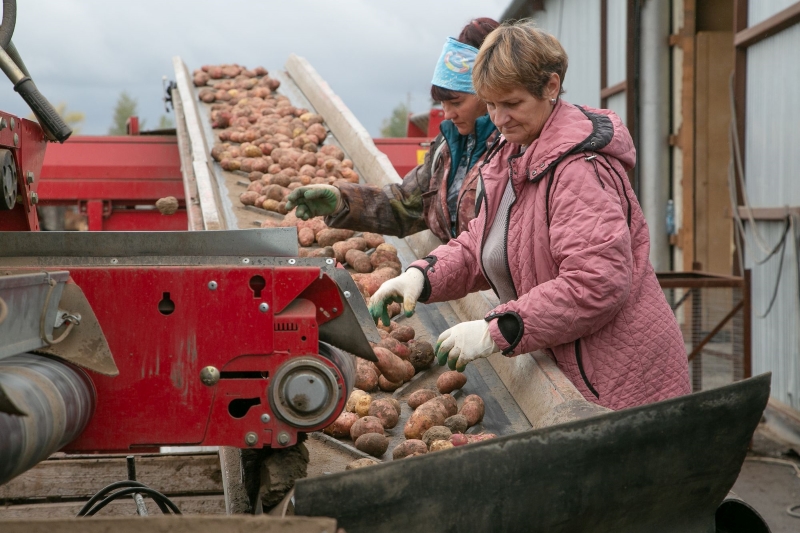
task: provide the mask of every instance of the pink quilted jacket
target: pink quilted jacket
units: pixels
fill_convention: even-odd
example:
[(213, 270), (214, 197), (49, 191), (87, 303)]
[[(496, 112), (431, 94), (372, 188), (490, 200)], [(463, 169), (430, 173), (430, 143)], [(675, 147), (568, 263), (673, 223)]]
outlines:
[(481, 168), (481, 186), (476, 207), (480, 212), (462, 235), (433, 251), (430, 256), (411, 265), (424, 271), (427, 281), (420, 301), (436, 302), (460, 298), (471, 292), (490, 288), (480, 260), (483, 243), (509, 179), (513, 180), (516, 198), (511, 208), (507, 236), (507, 262), (517, 298), (492, 310), (486, 317), (493, 340), (507, 356), (548, 349), (559, 366), (587, 400), (615, 410), (662, 400), (691, 392), (685, 348), (679, 327), (658, 283), (649, 258), (649, 234), (642, 210), (624, 172), (635, 164), (635, 150), (629, 132), (612, 111), (577, 107), (559, 100), (539, 139), (519, 156), (520, 146), (500, 139)]

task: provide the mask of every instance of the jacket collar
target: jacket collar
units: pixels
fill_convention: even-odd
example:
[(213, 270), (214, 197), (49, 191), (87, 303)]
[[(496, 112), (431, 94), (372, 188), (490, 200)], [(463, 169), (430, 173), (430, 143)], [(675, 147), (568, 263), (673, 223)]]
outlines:
[[(463, 152), (466, 148), (468, 135), (461, 135), (454, 124), (451, 120), (445, 120), (440, 125), (440, 130), (448, 146), (451, 157), (451, 165), (447, 183), (451, 183), (454, 176)], [(470, 169), (475, 165), (486, 152), (489, 139), (494, 135), (497, 130), (491, 121), (487, 113), (477, 119), (475, 125), (476, 145), (469, 164)]]

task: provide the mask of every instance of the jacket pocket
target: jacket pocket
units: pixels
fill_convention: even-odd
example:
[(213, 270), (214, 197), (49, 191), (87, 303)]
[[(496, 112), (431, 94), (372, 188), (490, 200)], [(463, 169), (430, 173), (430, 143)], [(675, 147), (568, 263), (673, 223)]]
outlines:
[(577, 364), (582, 378), (584, 382), (587, 387), (595, 397), (599, 399), (599, 394), (590, 382), (585, 371), (582, 358), (582, 353), (581, 348), (580, 339), (575, 340), (575, 352)]

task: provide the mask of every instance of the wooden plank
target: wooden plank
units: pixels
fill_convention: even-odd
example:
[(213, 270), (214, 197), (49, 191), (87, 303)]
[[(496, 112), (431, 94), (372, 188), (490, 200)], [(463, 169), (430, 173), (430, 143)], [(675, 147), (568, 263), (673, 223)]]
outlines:
[(188, 222), (188, 231), (198, 231), (203, 229), (203, 223), (202, 212), (199, 205), (196, 180), (191, 157), (191, 149), (186, 126), (184, 108), (179, 91), (175, 89), (172, 93), (173, 102), (176, 120), (176, 128), (184, 190), (185, 204)]
[(627, 80), (623, 80), (615, 85), (601, 89), (601, 99), (605, 100), (615, 95), (626, 91), (627, 87)]
[(698, 33), (695, 37), (695, 63), (694, 140), (695, 165), (694, 184), (694, 260), (701, 263), (705, 270), (711, 270), (708, 265), (709, 247), (709, 219), (711, 215), (708, 211), (709, 196), (719, 193), (709, 189), (709, 153), (710, 133), (708, 123), (710, 118), (707, 111), (711, 100), (720, 96), (710, 94), (709, 87), (710, 49), (706, 33), (703, 37)]
[(778, 13), (759, 23), (753, 26), (737, 31), (734, 39), (734, 43), (737, 48), (747, 48), (788, 28), (800, 23), (800, 2), (796, 2)]
[[(734, 97), (735, 103), (734, 108), (736, 117), (735, 124), (737, 130), (736, 135), (739, 145), (743, 151), (745, 144), (745, 122), (746, 100), (747, 70), (747, 49), (735, 46), (734, 89)], [(747, 28), (748, 22), (748, 0), (734, 0), (734, 31), (738, 32)], [(744, 256), (745, 252), (743, 249), (740, 254), (734, 253), (734, 274), (741, 274), (744, 270), (744, 265), (739, 264), (739, 255)], [(743, 204), (743, 192), (737, 186), (736, 197), (737, 205)], [(741, 153), (742, 166), (745, 161), (745, 154)], [(735, 242), (737, 248), (739, 243)]]
[(323, 116), (326, 124), (365, 179), (373, 185), (382, 186), (392, 183), (399, 183), (401, 179), (386, 155), (377, 149), (368, 132), (330, 87), (304, 58), (291, 54), (285, 66), (287, 72), (319, 114)]
[(695, 6), (696, 0), (683, 0), (684, 24), (680, 31), (683, 54), (681, 100), (682, 117), (680, 135), (680, 145), (683, 158), (682, 163), (682, 198), (683, 202), (681, 227), (683, 260), (682, 270), (691, 272), (695, 257), (695, 125), (695, 91)]
[(204, 229), (209, 230), (226, 229), (226, 225), (218, 208), (218, 200), (215, 192), (214, 179), (209, 167), (208, 149), (206, 145), (202, 127), (190, 83), (188, 70), (180, 57), (176, 56), (173, 60), (173, 65), (176, 77), (176, 81), (183, 106), (186, 128), (191, 146), (192, 166), (197, 190), (197, 194), (203, 218)]
[[(85, 458), (78, 459), (54, 459), (47, 460), (0, 487), (0, 500), (18, 500), (42, 498), (89, 498), (109, 484), (128, 479), (125, 456), (100, 456), (96, 458)], [(153, 455), (137, 456), (136, 465), (137, 480), (167, 495), (196, 494), (222, 494), (223, 490), (219, 463), (217, 454), (190, 455)]]
[(775, 207), (752, 207), (748, 210), (745, 206), (738, 206), (737, 210), (739, 215), (742, 219), (746, 220), (751, 217), (758, 221), (783, 221), (788, 216), (800, 217), (800, 207), (795, 206)]
[[(3, 520), (20, 519), (30, 520), (45, 518), (55, 519), (60, 518), (74, 518), (85, 503), (85, 501), (72, 501), (70, 502), (46, 503), (0, 506), (0, 525)], [(188, 515), (225, 515), (225, 505), (224, 496), (220, 495), (207, 495), (209, 496), (175, 497), (170, 498), (182, 513)], [(102, 509), (96, 516), (130, 516), (135, 513), (136, 508), (132, 498), (128, 496), (112, 502)], [(161, 511), (153, 501), (146, 498), (145, 502), (150, 515), (155, 516), (160, 515)]]
[(157, 516), (147, 518), (135, 517), (99, 517), (82, 520), (69, 519), (33, 520), (8, 520), (0, 523), (0, 530), (4, 533), (51, 533), (55, 531), (62, 533), (138, 533), (145, 531), (156, 533), (333, 533), (337, 531), (336, 519), (321, 517), (317, 518), (294, 516), (282, 518), (263, 515), (259, 516), (218, 517), (214, 516), (185, 516), (181, 518)]

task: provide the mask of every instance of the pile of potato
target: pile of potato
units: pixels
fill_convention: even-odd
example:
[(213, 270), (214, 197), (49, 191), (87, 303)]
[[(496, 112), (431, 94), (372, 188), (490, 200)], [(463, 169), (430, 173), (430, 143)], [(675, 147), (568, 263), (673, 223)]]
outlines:
[(343, 150), (334, 145), (323, 145), (328, 133), (321, 116), (293, 106), (286, 96), (276, 94), (280, 81), (269, 77), (267, 70), (261, 67), (251, 70), (235, 65), (205, 66), (194, 72), (194, 84), (199, 88), (199, 99), (211, 105), (212, 128), (219, 130), (219, 142), (211, 149), (211, 155), (226, 171), (237, 171), (247, 175), (251, 183), (240, 199), (244, 205), (251, 205), (286, 215), (286, 197), (295, 188), (312, 183), (334, 184), (338, 180), (356, 183), (360, 180), (351, 160), (345, 158)]
[[(417, 373), (430, 367), (434, 358), (433, 348), (428, 342), (415, 340), (413, 328), (392, 322), (389, 327), (379, 329), (383, 340), (372, 348), (379, 362), (375, 363), (359, 359), (357, 363), (356, 387), (348, 400), (343, 413), (324, 432), (334, 437), (352, 439), (357, 449), (375, 457), (382, 457), (390, 444), (385, 432), (397, 426), (401, 413), (401, 404), (395, 398), (375, 398), (370, 393), (395, 391)], [(466, 396), (460, 411), (456, 399), (449, 393), (463, 387), (467, 380), (464, 374), (452, 370), (441, 374), (437, 380), (437, 390), (422, 389), (410, 394), (407, 404), (414, 411), (405, 424), (403, 433), (406, 440), (392, 451), (393, 460), (453, 447), (495, 437), (491, 434), (465, 435), (467, 429), (479, 423), (483, 418), (485, 408), (482, 399), (476, 395)], [(362, 459), (348, 465), (348, 469), (368, 466), (375, 462)]]

